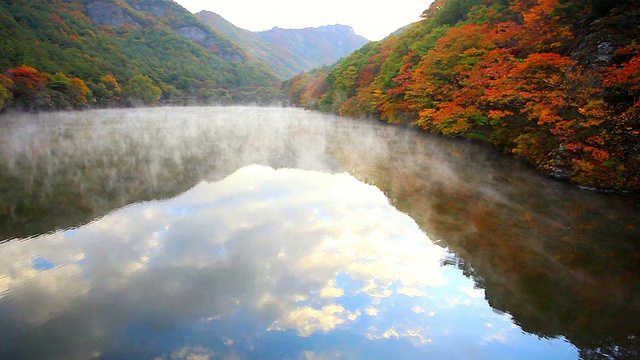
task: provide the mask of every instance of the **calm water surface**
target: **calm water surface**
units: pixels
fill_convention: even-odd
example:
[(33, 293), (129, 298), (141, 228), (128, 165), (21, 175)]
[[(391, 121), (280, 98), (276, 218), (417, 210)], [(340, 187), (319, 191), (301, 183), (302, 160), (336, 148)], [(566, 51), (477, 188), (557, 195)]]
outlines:
[(640, 201), (639, 195), (594, 193), (542, 177), (515, 160), (478, 145), (434, 137), (405, 128), (290, 109), (235, 107), (116, 110), (34, 115), (1, 114), (0, 125), (0, 359), (323, 359), (327, 358), (364, 359), (577, 359), (638, 358), (640, 350)]

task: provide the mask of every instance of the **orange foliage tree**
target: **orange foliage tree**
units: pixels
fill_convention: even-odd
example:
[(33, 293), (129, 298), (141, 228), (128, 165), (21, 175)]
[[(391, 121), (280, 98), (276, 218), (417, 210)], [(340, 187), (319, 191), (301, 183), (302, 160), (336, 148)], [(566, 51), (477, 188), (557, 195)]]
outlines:
[(47, 90), (47, 78), (46, 74), (41, 72), (34, 68), (29, 66), (25, 65), (7, 70), (4, 75), (12, 81), (14, 85), (12, 90), (15, 101), (27, 110), (33, 111), (44, 108), (48, 108), (52, 106), (52, 101), (49, 93)]
[[(592, 10), (592, 1), (536, 0), (437, 0), (423, 14), (424, 19), (399, 36), (394, 36), (356, 52), (337, 65), (326, 77), (327, 90), (320, 101), (321, 109), (351, 116), (375, 115), (389, 122), (409, 123), (446, 136), (479, 139), (490, 142), (500, 149), (525, 159), (546, 174), (568, 178), (581, 184), (601, 188), (640, 188), (640, 46), (633, 42), (627, 46), (619, 46), (608, 67), (590, 62), (588, 52), (577, 45), (587, 47), (585, 24), (590, 23), (599, 29), (591, 16), (606, 16), (606, 12)], [(625, 6), (634, 14), (633, 5), (607, 6), (616, 17)], [(588, 55), (575, 56), (580, 51)]]

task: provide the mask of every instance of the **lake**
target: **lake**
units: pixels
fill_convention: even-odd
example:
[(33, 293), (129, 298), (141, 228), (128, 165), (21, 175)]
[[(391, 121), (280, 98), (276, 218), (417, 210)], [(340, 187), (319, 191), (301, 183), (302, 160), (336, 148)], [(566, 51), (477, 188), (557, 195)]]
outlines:
[(0, 358), (5, 359), (425, 359), (574, 359), (637, 358), (640, 354), (640, 199), (637, 194), (610, 194), (591, 192), (542, 176), (517, 160), (479, 144), (436, 137), (412, 129), (288, 108), (215, 107), (104, 110), (47, 114), (0, 114)]

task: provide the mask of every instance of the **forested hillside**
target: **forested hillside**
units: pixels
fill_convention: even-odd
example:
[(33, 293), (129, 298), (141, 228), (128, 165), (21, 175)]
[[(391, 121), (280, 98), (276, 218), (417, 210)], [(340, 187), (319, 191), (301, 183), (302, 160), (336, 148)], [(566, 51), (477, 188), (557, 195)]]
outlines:
[(368, 42), (365, 38), (356, 35), (350, 27), (341, 25), (335, 25), (303, 29), (274, 29), (257, 33), (237, 27), (215, 13), (208, 11), (203, 11), (195, 14), (201, 21), (213, 29), (225, 35), (251, 54), (268, 65), (273, 72), (283, 79), (288, 79), (299, 73), (324, 65), (329, 65), (348, 55)]
[(191, 102), (202, 103), (229, 101), (233, 90), (272, 86), (278, 79), (267, 67), (227, 38), (203, 24), (191, 13), (170, 0), (20, 0), (0, 2), (0, 75), (0, 103), (0, 109), (9, 102), (29, 110), (79, 108), (94, 104), (105, 107), (119, 102), (153, 104), (159, 101), (178, 104)]
[(330, 69), (321, 69), (294, 77), (283, 85), (295, 104), (351, 116), (373, 116), (389, 122), (410, 124), (438, 134), (484, 141), (526, 160), (544, 173), (595, 188), (640, 190), (640, 7), (637, 0), (436, 0), (422, 15), (423, 19), (399, 35), (366, 45)]

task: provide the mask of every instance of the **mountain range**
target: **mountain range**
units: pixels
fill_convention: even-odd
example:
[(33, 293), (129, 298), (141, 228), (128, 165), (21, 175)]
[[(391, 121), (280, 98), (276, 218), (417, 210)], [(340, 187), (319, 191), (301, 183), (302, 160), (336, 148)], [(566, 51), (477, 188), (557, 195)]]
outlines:
[[(318, 64), (330, 64), (366, 43), (364, 38), (356, 36), (351, 28), (337, 25), (314, 29), (292, 30), (275, 29), (262, 33), (252, 33), (221, 20), (208, 25), (179, 5), (169, 0), (32, 0), (32, 1), (0, 1), (0, 83), (0, 109), (9, 102), (30, 110), (80, 108), (95, 104), (102, 106), (130, 103), (152, 104), (158, 101), (171, 104), (226, 102), (260, 96), (268, 101), (278, 101), (285, 98), (274, 85), (297, 72), (310, 69)], [(200, 14), (201, 19), (216, 18), (214, 13)]]
[(268, 65), (271, 70), (282, 79), (288, 79), (301, 72), (309, 70), (326, 65), (331, 65), (339, 59), (348, 55), (368, 42), (364, 37), (355, 34), (351, 27), (343, 25), (329, 25), (316, 28), (294, 29), (284, 29), (276, 27), (270, 30), (258, 32), (253, 32), (237, 27), (217, 14), (209, 11), (203, 11), (196, 14), (199, 20), (213, 29), (223, 34), (261, 61)]

